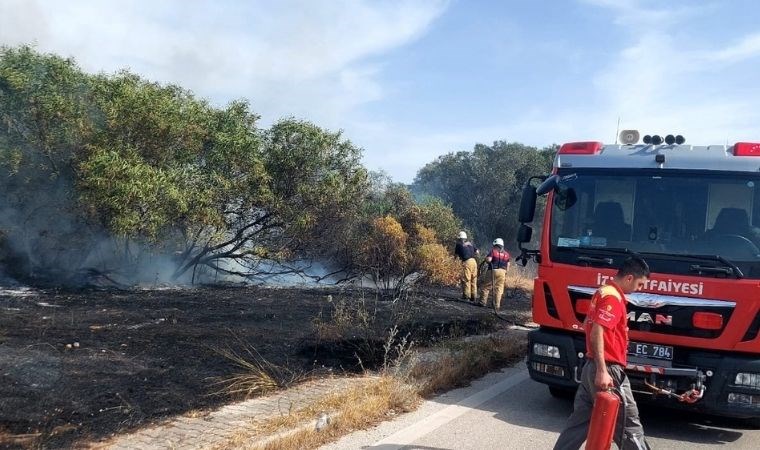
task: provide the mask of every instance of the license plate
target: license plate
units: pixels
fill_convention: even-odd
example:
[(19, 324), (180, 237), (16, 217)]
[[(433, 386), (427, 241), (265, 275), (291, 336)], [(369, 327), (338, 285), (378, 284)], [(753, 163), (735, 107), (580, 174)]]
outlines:
[(663, 345), (647, 343), (629, 342), (628, 349), (628, 354), (634, 356), (640, 356), (664, 360), (672, 361), (673, 357), (673, 347)]

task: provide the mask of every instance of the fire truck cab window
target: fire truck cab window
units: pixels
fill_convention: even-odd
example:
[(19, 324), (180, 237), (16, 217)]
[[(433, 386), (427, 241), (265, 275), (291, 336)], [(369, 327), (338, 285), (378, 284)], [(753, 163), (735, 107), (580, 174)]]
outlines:
[(602, 237), (609, 241), (631, 241), (631, 223), (633, 212), (633, 201), (636, 188), (635, 180), (623, 180), (619, 181), (603, 179), (596, 182), (594, 196), (595, 204), (593, 218), (587, 230), (587, 236), (590, 230), (592, 236)]
[(571, 205), (553, 206), (551, 225), (551, 259), (560, 262), (577, 263), (579, 251), (587, 256), (597, 248), (600, 256), (609, 257), (609, 251), (602, 255), (604, 249), (627, 249), (632, 251), (673, 256), (671, 260), (658, 256), (653, 270), (668, 273), (688, 273), (694, 262), (677, 255), (716, 255), (735, 263), (748, 276), (760, 279), (760, 227), (760, 196), (756, 193), (760, 180), (760, 176), (744, 174), (717, 174), (706, 172), (681, 172), (653, 171), (649, 173), (638, 171), (576, 170), (577, 177), (567, 182), (565, 188), (573, 190), (576, 201)]

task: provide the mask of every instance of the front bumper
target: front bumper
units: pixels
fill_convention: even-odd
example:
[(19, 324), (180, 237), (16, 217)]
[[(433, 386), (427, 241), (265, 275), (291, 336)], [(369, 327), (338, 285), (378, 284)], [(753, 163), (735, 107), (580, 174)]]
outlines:
[[(639, 401), (656, 403), (664, 406), (730, 417), (747, 418), (760, 417), (760, 387), (739, 386), (735, 384), (737, 372), (760, 373), (760, 357), (742, 356), (722, 352), (676, 347), (675, 352), (678, 356), (671, 367), (660, 367), (653, 359), (649, 365), (646, 361), (629, 362), (626, 372), (629, 377), (633, 391)], [(575, 390), (579, 381), (580, 372), (585, 362), (585, 339), (583, 335), (542, 328), (529, 333), (527, 363), (530, 376), (533, 380), (552, 386)], [(668, 397), (653, 395), (650, 389), (645, 386), (644, 381), (680, 393), (704, 384), (706, 390), (702, 399), (692, 404), (683, 403)], [(559, 348), (559, 358), (534, 354), (534, 344), (550, 345)], [(737, 398), (744, 400), (737, 403)]]

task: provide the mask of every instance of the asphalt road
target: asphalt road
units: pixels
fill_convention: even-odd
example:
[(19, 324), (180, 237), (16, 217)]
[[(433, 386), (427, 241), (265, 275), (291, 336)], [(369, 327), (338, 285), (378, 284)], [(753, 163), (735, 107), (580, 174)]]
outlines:
[[(424, 450), (465, 449), (547, 449), (552, 447), (572, 407), (571, 402), (552, 398), (546, 387), (529, 379), (522, 363), (517, 367), (490, 374), (466, 388), (453, 391), (426, 402), (416, 411), (384, 423), (373, 429), (354, 433), (333, 444), (323, 447), (323, 450), (371, 449), (376, 450), (416, 449)], [(710, 449), (719, 447), (734, 449), (760, 449), (760, 431), (746, 421), (712, 417), (669, 410), (643, 407), (641, 413), (649, 444), (655, 449)]]

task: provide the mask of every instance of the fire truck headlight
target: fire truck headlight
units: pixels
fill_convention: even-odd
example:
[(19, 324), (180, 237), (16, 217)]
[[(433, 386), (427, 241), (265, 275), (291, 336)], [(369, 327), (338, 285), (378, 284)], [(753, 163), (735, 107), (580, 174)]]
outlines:
[(746, 394), (736, 393), (728, 393), (727, 401), (731, 404), (736, 404), (748, 406), (757, 406), (760, 402), (760, 397)]
[(533, 353), (536, 355), (546, 357), (555, 358), (560, 359), (560, 352), (558, 347), (545, 344), (534, 343), (533, 348)]
[(747, 373), (741, 372), (736, 374), (736, 376), (734, 384), (738, 386), (745, 386), (755, 388), (760, 388), (760, 373)]

